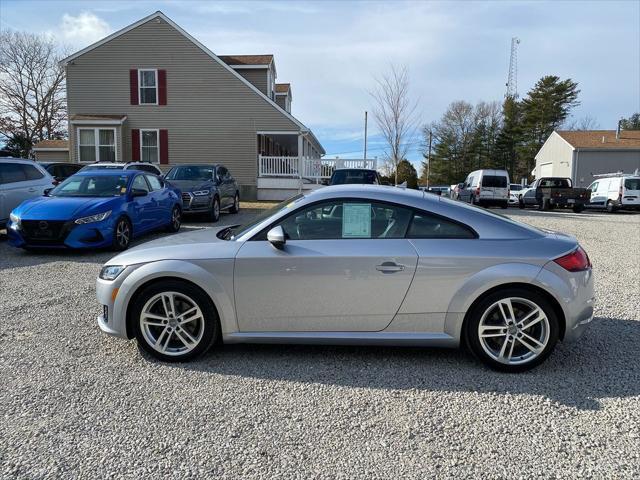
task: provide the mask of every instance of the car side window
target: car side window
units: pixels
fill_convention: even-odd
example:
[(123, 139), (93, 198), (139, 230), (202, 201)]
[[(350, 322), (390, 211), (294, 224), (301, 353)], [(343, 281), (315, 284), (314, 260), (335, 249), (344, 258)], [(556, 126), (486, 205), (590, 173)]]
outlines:
[(16, 163), (0, 163), (0, 180), (3, 184), (27, 181), (26, 175), (20, 164)]
[(27, 180), (35, 180), (42, 179), (45, 175), (33, 165), (28, 165), (22, 164), (21, 166), (24, 172), (25, 176)]
[(597, 191), (598, 186), (598, 182), (594, 182), (588, 187), (587, 188), (594, 192)]
[(365, 200), (334, 200), (311, 205), (296, 212), (277, 224), (281, 226), (290, 240), (348, 239), (377, 239), (404, 238), (411, 216), (411, 210), (400, 206)]
[(132, 189), (141, 190), (145, 190), (143, 191), (149, 192), (149, 187), (146, 180), (145, 181), (144, 175), (137, 175), (134, 179), (132, 185)]
[(163, 187), (161, 180), (156, 176), (150, 175), (145, 175), (148, 182), (152, 190), (157, 191), (157, 190), (161, 190)]
[(227, 167), (219, 166), (217, 170), (217, 174), (220, 181), (223, 181), (227, 180), (229, 176), (228, 171), (226, 168)]
[(413, 215), (407, 234), (407, 238), (418, 239), (472, 239), (477, 238), (475, 234), (469, 227), (426, 212), (416, 211)]

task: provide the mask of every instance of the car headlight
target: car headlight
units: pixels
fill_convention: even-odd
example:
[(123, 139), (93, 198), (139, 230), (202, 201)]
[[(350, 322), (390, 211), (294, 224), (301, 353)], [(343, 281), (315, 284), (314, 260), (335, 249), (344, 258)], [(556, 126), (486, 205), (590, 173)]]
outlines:
[(84, 224), (97, 222), (102, 221), (109, 217), (110, 213), (111, 215), (111, 210), (102, 213), (76, 219), (75, 222), (77, 224)]
[(20, 217), (17, 215), (13, 213), (10, 213), (10, 221), (15, 224), (18, 225), (20, 225), (21, 221)]
[(114, 280), (125, 270), (126, 266), (118, 265), (109, 265), (102, 267), (99, 276), (100, 279), (111, 281)]
[(210, 190), (198, 190), (200, 191), (195, 191), (192, 193), (196, 196), (204, 196), (209, 194), (210, 192)]

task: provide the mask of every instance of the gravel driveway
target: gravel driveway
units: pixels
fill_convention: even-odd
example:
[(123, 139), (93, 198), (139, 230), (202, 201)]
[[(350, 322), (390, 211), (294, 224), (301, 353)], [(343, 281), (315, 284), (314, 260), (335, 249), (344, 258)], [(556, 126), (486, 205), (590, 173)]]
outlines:
[[(94, 320), (101, 310), (95, 299), (94, 282), (102, 262), (112, 256), (111, 252), (36, 254), (11, 249), (3, 237), (0, 247), (0, 478), (361, 478), (494, 477), (511, 478), (558, 477), (639, 478), (640, 469), (640, 214), (620, 214), (522, 211), (510, 209), (507, 214), (529, 224), (575, 234), (590, 255), (595, 266), (598, 301), (595, 322), (578, 343), (559, 346), (548, 361), (530, 373), (515, 375), (493, 373), (460, 351), (395, 348), (276, 346), (225, 346), (188, 365), (166, 365), (142, 356), (133, 343), (101, 335)], [(223, 215), (223, 223), (241, 223), (253, 213), (245, 210), (238, 215)], [(185, 230), (209, 225), (195, 222), (185, 225)]]

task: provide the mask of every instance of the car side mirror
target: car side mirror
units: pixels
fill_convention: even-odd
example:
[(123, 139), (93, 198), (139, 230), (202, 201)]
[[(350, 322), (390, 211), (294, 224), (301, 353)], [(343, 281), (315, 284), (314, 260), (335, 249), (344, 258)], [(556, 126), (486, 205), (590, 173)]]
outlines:
[(52, 188), (48, 188), (44, 190), (43, 193), (44, 196), (49, 196), (49, 193), (54, 189)]
[(267, 234), (267, 239), (275, 248), (279, 249), (283, 249), (286, 242), (286, 238), (285, 233), (282, 226), (276, 226), (269, 230)]
[(145, 190), (141, 189), (132, 189), (132, 196), (135, 197), (140, 197), (145, 196), (149, 193)]

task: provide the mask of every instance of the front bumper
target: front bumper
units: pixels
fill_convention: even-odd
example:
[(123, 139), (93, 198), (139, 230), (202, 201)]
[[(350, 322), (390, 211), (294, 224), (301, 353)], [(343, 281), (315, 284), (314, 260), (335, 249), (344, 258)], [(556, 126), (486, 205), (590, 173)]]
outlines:
[(67, 222), (60, 230), (59, 234), (37, 237), (32, 235), (28, 235), (24, 227), (18, 225), (10, 221), (7, 225), (8, 242), (12, 246), (20, 248), (72, 249), (91, 248), (101, 248), (110, 246), (112, 243), (114, 228), (114, 219), (110, 217), (103, 221), (86, 224), (75, 224), (72, 220)]
[(198, 212), (202, 212), (210, 210), (211, 208), (212, 197), (208, 195), (196, 196), (189, 192), (182, 192), (182, 203), (183, 213)]
[(103, 280), (97, 277), (96, 284), (96, 295), (98, 302), (102, 305), (103, 313), (98, 316), (97, 321), (99, 327), (104, 333), (121, 338), (128, 338), (126, 324), (126, 310), (127, 296), (125, 291), (120, 292), (120, 288), (126, 279), (132, 272), (136, 270), (137, 266), (128, 266), (115, 280), (111, 281)]

